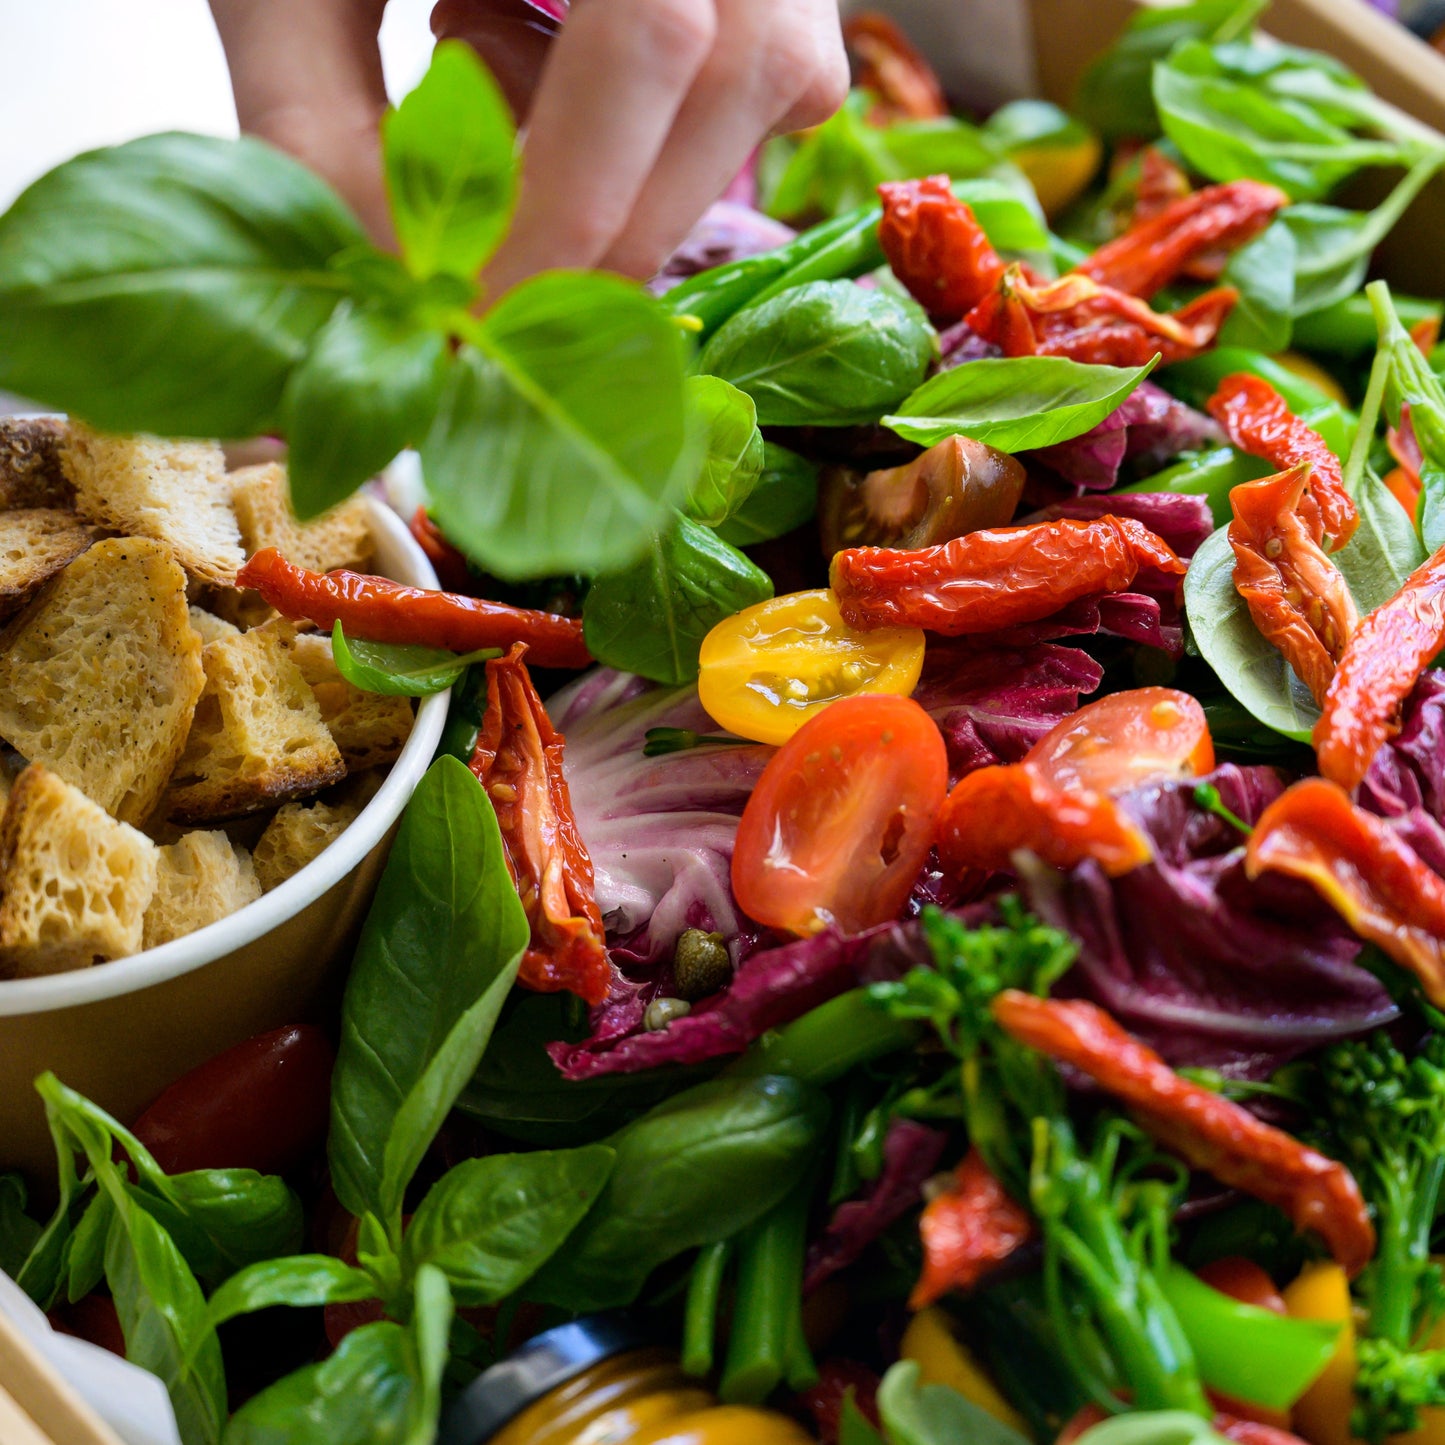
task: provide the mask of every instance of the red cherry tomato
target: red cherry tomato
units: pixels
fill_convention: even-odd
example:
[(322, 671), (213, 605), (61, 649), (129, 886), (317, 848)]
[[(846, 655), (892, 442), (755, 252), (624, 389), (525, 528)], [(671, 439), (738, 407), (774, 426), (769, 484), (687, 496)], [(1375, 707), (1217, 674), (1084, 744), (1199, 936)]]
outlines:
[(895, 917), (903, 905), (932, 845), (936, 817), (947, 791), (947, 757), (941, 733), (922, 707), (907, 698), (877, 693), (840, 699), (806, 722), (768, 763), (740, 820), (732, 863), (732, 886), (740, 906), (760, 923), (805, 936), (832, 924), (846, 932), (857, 932)]
[(168, 1174), (206, 1168), (249, 1168), (265, 1173), (283, 1173), (301, 1163), (323, 1144), (329, 1120), (330, 1078), (334, 1057), (326, 1035), (311, 1025), (293, 1025), (251, 1038), (212, 1058), (169, 1086), (141, 1115), (133, 1129)]
[(1282, 1315), (1288, 1313), (1285, 1301), (1269, 1274), (1255, 1262), (1243, 1256), (1228, 1256), (1210, 1262), (1195, 1271), (1199, 1278), (1216, 1290), (1240, 1302), (1266, 1309)]

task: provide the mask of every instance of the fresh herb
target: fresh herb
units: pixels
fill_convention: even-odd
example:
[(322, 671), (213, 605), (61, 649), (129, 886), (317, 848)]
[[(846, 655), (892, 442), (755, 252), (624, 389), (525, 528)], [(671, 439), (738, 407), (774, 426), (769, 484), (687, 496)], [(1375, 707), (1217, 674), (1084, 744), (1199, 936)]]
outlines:
[(764, 442), (761, 472), (750, 493), (716, 530), (723, 541), (738, 547), (752, 546), (786, 534), (808, 522), (815, 515), (817, 504), (817, 467), (799, 455), (772, 442)]
[(917, 1362), (901, 1361), (890, 1367), (879, 1387), (877, 1403), (889, 1445), (945, 1445), (949, 1442), (967, 1440), (973, 1445), (1025, 1445), (1025, 1437), (946, 1384), (923, 1384)]
[(1200, 783), (1192, 791), (1192, 799), (1198, 807), (1219, 818), (1244, 835), (1253, 833), (1253, 828), (1225, 805), (1218, 788), (1212, 784)]
[(500, 655), (498, 649), (485, 649), (469, 654), (460, 654), (418, 644), (389, 644), (346, 639), (339, 619), (334, 625), (332, 635), (333, 654), (338, 670), (353, 686), (369, 692), (393, 696), (425, 697), (449, 689), (469, 666)]
[(756, 424), (756, 409), (751, 397), (717, 376), (700, 375), (688, 379), (689, 396), (706, 437), (702, 466), (683, 508), (687, 516), (709, 527), (718, 527), (745, 505), (761, 475), (764, 462), (764, 443)]

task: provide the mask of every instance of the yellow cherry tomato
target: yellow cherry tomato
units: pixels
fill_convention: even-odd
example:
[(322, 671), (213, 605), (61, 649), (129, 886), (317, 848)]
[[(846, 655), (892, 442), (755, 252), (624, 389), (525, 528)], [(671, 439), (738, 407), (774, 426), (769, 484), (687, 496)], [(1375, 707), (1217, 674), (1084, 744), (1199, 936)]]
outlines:
[(969, 1350), (953, 1334), (946, 1311), (934, 1305), (915, 1314), (904, 1333), (900, 1348), (900, 1357), (918, 1364), (921, 1384), (941, 1384), (952, 1388), (990, 1415), (1026, 1436), (1030, 1433), (1026, 1422), (1003, 1396)]
[(986, 133), (1002, 144), (1009, 159), (1020, 167), (1034, 187), (1042, 208), (1051, 220), (1064, 210), (1085, 190), (1100, 166), (1104, 150), (1097, 136), (1072, 117), (1047, 101), (1023, 100), (1010, 103), (994, 113), (984, 127)]
[(705, 710), (721, 728), (758, 742), (782, 745), (810, 718), (835, 700), (862, 693), (909, 696), (918, 682), (926, 644), (922, 630), (909, 628), (854, 629), (844, 622), (830, 588), (782, 595), (750, 607), (716, 625), (703, 641), (700, 654), (699, 695)]
[(1310, 358), (1298, 352), (1290, 350), (1278, 354), (1274, 359), (1280, 365), (1309, 383), (1339, 405), (1347, 407), (1351, 404), (1347, 395), (1336, 378)]
[(1334, 1263), (1319, 1262), (1306, 1265), (1297, 1278), (1282, 1290), (1288, 1314), (1295, 1318), (1343, 1322), (1334, 1354), (1324, 1370), (1293, 1406), (1294, 1431), (1313, 1445), (1354, 1445), (1348, 1422), (1354, 1403), (1353, 1384), (1357, 1366), (1352, 1310), (1348, 1282), (1343, 1270)]

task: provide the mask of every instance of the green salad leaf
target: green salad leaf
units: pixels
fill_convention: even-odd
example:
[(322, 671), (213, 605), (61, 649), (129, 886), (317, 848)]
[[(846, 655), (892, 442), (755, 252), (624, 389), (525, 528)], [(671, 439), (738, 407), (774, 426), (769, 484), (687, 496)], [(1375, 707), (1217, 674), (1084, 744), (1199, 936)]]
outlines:
[(449, 689), (469, 666), (500, 655), (499, 649), (484, 649), (466, 655), (417, 644), (376, 643), (346, 638), (339, 618), (332, 630), (333, 655), (338, 670), (352, 685), (365, 691), (392, 696), (424, 697)]
[(756, 409), (751, 397), (717, 376), (700, 375), (688, 378), (689, 396), (706, 436), (702, 467), (683, 507), (688, 517), (709, 527), (717, 527), (743, 506), (757, 483), (763, 465), (764, 443), (756, 424)]
[(818, 467), (790, 450), (771, 442), (764, 442), (761, 472), (750, 494), (731, 515), (716, 528), (719, 538), (736, 547), (751, 546), (784, 535), (810, 520), (816, 512)]

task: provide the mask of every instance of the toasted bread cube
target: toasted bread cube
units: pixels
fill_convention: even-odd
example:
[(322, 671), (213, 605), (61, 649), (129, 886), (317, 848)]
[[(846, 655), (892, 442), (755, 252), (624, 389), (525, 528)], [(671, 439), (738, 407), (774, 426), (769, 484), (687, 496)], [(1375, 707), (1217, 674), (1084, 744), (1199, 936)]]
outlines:
[(68, 565), (0, 636), (0, 736), (27, 760), (42, 763), (121, 821), (140, 826), (154, 809), (183, 750), (204, 681), (201, 642), (188, 618), (185, 574), (161, 544), (141, 537), (98, 541)]
[(244, 561), (237, 522), (231, 506), (223, 452), (217, 443), (175, 441), (145, 436), (119, 437), (100, 434), (74, 423), (61, 457), (75, 489), (77, 510), (87, 519), (125, 535), (149, 537), (165, 545), (191, 576), (214, 585), (230, 585)]
[(41, 508), (71, 511), (74, 507), (75, 493), (62, 465), (61, 451), (68, 433), (67, 424), (61, 417), (0, 417), (0, 511)]
[(157, 885), (157, 849), (141, 832), (114, 819), (82, 793), (39, 764), (32, 764), (16, 780), (0, 824), (0, 975), (11, 977), (56, 973), (126, 956), (142, 948), (144, 915)]
[(205, 688), (197, 706), (190, 736), (172, 779), (167, 813), (174, 821), (192, 824), (237, 818), (315, 792), (345, 777), (345, 765), (322, 719), (317, 702), (289, 650), (295, 635), (285, 623), (218, 639), (204, 647)]
[(269, 463), (239, 470), (230, 474), (232, 504), (240, 526), (242, 539), (248, 556), (266, 548), (275, 548), (294, 564), (322, 573), (339, 568), (363, 568), (371, 559), (373, 547), (367, 509), (358, 497), (342, 503), (310, 522), (300, 524), (291, 509), (285, 464)]
[(174, 843), (159, 849), (156, 889), (144, 919), (144, 947), (150, 948), (183, 936), (230, 915), (261, 896), (262, 891), (250, 855), (220, 831), (192, 831)]
[(242, 630), (231, 622), (202, 607), (192, 604), (189, 608), (190, 622), (205, 645), (221, 638), (235, 636)]
[(263, 891), (269, 892), (319, 856), (357, 816), (359, 809), (351, 804), (316, 801), (310, 804), (290, 803), (279, 809), (256, 844), (253, 853), (255, 871)]
[(249, 631), (271, 621), (280, 620), (280, 614), (258, 593), (249, 589), (229, 587), (208, 589), (203, 598), (206, 609), (239, 631)]
[(7, 620), (22, 608), (51, 577), (62, 570), (94, 541), (95, 535), (91, 528), (79, 522), (73, 512), (47, 508), (0, 511), (0, 622)]
[(344, 678), (335, 664), (330, 637), (320, 634), (302, 634), (295, 639), (294, 656), (319, 705), (322, 717), (351, 773), (395, 762), (409, 736), (414, 721), (411, 699), (372, 693), (357, 688)]

